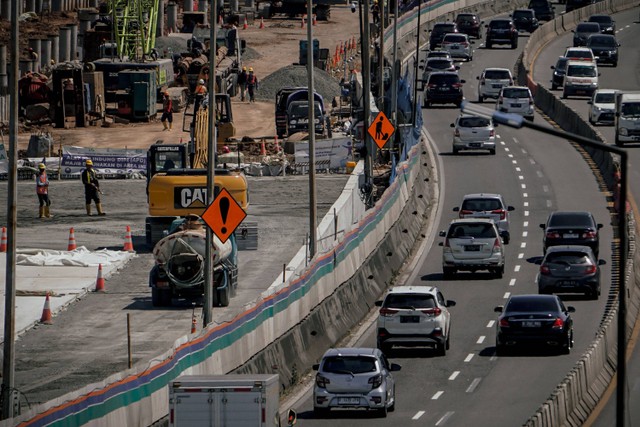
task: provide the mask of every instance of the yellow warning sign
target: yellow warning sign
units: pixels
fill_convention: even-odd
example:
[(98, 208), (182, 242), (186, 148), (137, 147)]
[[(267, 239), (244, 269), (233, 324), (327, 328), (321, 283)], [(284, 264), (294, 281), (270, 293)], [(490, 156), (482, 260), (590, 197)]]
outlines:
[(368, 130), (369, 135), (373, 138), (379, 148), (382, 149), (387, 142), (393, 134), (395, 130), (393, 124), (389, 121), (384, 112), (379, 112), (375, 119), (369, 127)]
[(211, 204), (203, 213), (202, 218), (212, 231), (223, 243), (227, 241), (229, 237), (242, 222), (246, 218), (247, 214), (227, 190), (223, 188)]

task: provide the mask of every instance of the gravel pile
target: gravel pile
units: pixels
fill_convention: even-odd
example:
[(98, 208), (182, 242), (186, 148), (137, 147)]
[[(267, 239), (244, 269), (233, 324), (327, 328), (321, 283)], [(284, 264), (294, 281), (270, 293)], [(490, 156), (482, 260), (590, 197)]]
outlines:
[(178, 54), (188, 51), (187, 46), (187, 40), (183, 38), (177, 37), (157, 37), (155, 46), (160, 56), (161, 56), (165, 50), (171, 50), (173, 53)]
[[(273, 101), (278, 91), (284, 87), (306, 87), (308, 82), (306, 66), (291, 65), (283, 68), (261, 79), (259, 74), (259, 70), (256, 70), (259, 82), (259, 89), (256, 93), (256, 99), (264, 101)], [(340, 87), (338, 82), (326, 72), (316, 68), (314, 71), (314, 89), (324, 98), (325, 102), (329, 102), (336, 96), (340, 95)]]

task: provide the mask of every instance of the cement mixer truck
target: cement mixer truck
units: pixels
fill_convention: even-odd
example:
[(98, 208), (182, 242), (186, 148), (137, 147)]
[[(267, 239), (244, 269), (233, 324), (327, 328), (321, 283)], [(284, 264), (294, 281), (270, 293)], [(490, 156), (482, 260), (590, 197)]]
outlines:
[[(206, 229), (204, 223), (198, 215), (189, 215), (184, 218), (177, 219), (172, 223), (167, 235), (156, 244), (153, 250), (155, 265), (150, 272), (149, 283), (152, 293), (152, 306), (157, 307), (171, 306), (173, 298), (183, 298), (194, 300), (202, 298), (204, 294), (205, 274)], [(237, 247), (234, 234), (224, 244), (214, 234), (212, 244), (213, 278), (213, 305), (226, 307), (237, 286)]]

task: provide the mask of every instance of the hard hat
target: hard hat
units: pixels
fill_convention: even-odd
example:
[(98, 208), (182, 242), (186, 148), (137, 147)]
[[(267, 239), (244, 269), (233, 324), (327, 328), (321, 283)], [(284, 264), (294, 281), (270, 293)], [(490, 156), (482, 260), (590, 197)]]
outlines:
[(40, 169), (46, 169), (46, 165), (44, 163), (40, 163), (38, 167)]
[(243, 67), (242, 68), (243, 71), (247, 71), (247, 67), (245, 66)]
[(93, 163), (91, 159), (87, 159), (85, 163), (86, 163), (87, 166), (93, 166)]
[(248, 71), (251, 72), (253, 72), (253, 68), (251, 67), (249, 67)]
[(203, 85), (205, 84), (205, 81), (202, 79), (201, 78), (198, 82), (198, 84)]
[(223, 153), (230, 153), (230, 151), (229, 147), (225, 145), (222, 149)]

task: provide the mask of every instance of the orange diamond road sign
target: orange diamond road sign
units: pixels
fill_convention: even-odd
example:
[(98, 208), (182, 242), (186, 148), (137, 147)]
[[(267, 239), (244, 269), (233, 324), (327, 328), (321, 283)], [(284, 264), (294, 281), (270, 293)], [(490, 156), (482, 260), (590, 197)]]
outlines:
[(379, 112), (372, 124), (369, 126), (368, 131), (369, 135), (373, 138), (379, 148), (382, 149), (394, 132), (395, 128), (383, 112)]
[(227, 190), (223, 188), (211, 204), (207, 208), (203, 214), (202, 218), (216, 236), (225, 244), (229, 237), (242, 222), (246, 218), (247, 214)]

